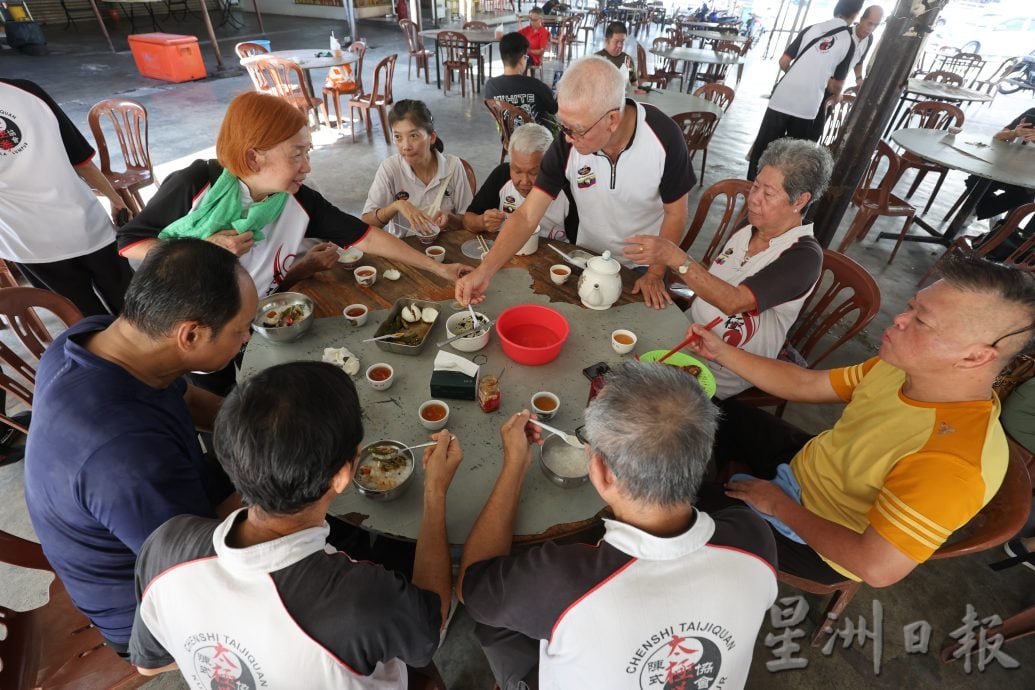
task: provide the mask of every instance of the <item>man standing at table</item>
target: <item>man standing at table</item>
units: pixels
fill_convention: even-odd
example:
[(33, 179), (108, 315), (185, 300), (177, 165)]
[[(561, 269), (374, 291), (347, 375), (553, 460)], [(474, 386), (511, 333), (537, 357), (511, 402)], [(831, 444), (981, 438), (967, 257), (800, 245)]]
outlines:
[[(556, 139), (544, 158), (535, 185), (524, 202), (509, 218), (506, 226), (477, 270), (457, 280), (455, 296), (463, 304), (482, 301), (493, 275), (523, 246), (536, 228), (552, 201), (566, 191), (570, 191), (580, 216), (578, 245), (598, 254), (609, 250), (614, 258), (633, 268), (623, 252), (625, 238), (636, 234), (659, 235), (678, 244), (686, 229), (688, 192), (696, 182), (681, 129), (672, 119), (653, 106), (625, 98), (626, 78), (607, 61), (592, 55), (571, 63), (558, 84), (558, 118), (563, 136)], [(634, 294), (642, 293), (647, 306), (660, 309), (671, 303), (664, 281), (665, 265), (636, 268), (640, 275), (635, 284)]]
[(761, 155), (770, 142), (784, 137), (817, 140), (819, 135), (815, 131), (816, 116), (824, 101), (824, 88), (832, 95), (839, 95), (852, 62), (854, 47), (851, 37), (851, 24), (862, 8), (863, 0), (839, 0), (834, 9), (834, 18), (806, 28), (788, 46), (778, 63), (785, 74), (773, 91), (751, 151), (747, 179), (754, 180)]
[(117, 652), (126, 653), (136, 604), (132, 581), (136, 555), (153, 530), (174, 515), (224, 516), (239, 505), (239, 498), (217, 462), (204, 454), (195, 429), (210, 429), (223, 398), (189, 385), (183, 375), (193, 371), (218, 371), (228, 364), (248, 340), (258, 301), (254, 283), (233, 254), (212, 243), (198, 240), (164, 241), (148, 253), (127, 289), (122, 315), (88, 317), (66, 330), (44, 353), (37, 372), (32, 424), (26, 447), (25, 496), (31, 520), (45, 554), (76, 604)]
[[(553, 125), (553, 116), (557, 111), (557, 104), (551, 89), (540, 80), (524, 74), (526, 62), (530, 51), (528, 39), (517, 31), (502, 36), (499, 47), (504, 72), (502, 76), (494, 77), (487, 80), (483, 89), (485, 98), (505, 101), (528, 112), (529, 116), (524, 122), (534, 122), (548, 126)], [(511, 123), (511, 127), (518, 128), (523, 122)]]
[[(851, 33), (854, 49), (853, 59), (854, 63), (855, 86), (857, 91), (861, 89), (865, 80), (863, 76), (864, 63), (872, 47), (874, 40), (874, 31), (882, 22), (884, 15), (884, 10), (878, 5), (871, 5), (865, 9), (859, 21), (855, 26)], [(822, 135), (826, 117), (826, 106), (829, 100), (833, 98), (835, 103), (840, 100), (840, 93), (835, 97), (827, 87), (824, 93), (824, 97), (815, 121), (816, 130), (814, 140), (818, 141)]]
[(700, 338), (689, 346), (698, 354), (729, 369), (765, 391), (788, 401), (847, 404), (833, 428), (813, 437), (760, 409), (725, 402), (714, 454), (720, 469), (731, 460), (748, 464), (754, 477), (734, 475), (725, 488), (728, 497), (745, 501), (770, 522), (776, 535), (780, 570), (825, 584), (850, 578), (878, 588), (894, 584), (931, 556), (953, 532), (967, 523), (998, 491), (1008, 466), (1008, 447), (999, 419), (1000, 405), (992, 384), (1005, 365), (1035, 343), (1035, 274), (969, 256), (952, 258), (941, 264), (941, 280), (916, 294), (883, 334), (878, 355), (858, 365), (828, 371), (808, 369), (734, 348), (697, 323), (689, 330)]
[(528, 12), (529, 26), (520, 28), (518, 32), (527, 39), (529, 44), (527, 52), (532, 65), (537, 66), (541, 64), (544, 53), (549, 44), (550, 38), (549, 31), (543, 26), (543, 11), (538, 7), (534, 7)]
[(699, 387), (680, 369), (626, 361), (612, 369), (601, 392), (585, 410), (589, 480), (615, 516), (604, 520), (606, 533), (598, 545), (548, 543), (509, 556), (516, 512), (531, 459), (527, 428), (528, 410), (515, 414), (502, 426), (503, 462), (498, 479), (464, 546), (457, 588), (500, 689), (654, 687), (653, 676), (667, 677), (669, 688), (744, 687), (758, 630), (776, 595), (775, 544), (764, 523), (740, 505), (707, 515), (694, 507), (695, 496), (709, 460), (718, 411)]

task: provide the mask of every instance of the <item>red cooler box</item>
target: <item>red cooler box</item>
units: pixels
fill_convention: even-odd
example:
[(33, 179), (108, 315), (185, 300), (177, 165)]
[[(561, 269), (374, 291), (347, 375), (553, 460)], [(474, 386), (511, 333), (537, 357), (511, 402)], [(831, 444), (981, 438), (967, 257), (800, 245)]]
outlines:
[(197, 38), (192, 36), (162, 33), (128, 35), (128, 41), (138, 70), (144, 76), (172, 82), (181, 82), (205, 78), (207, 74), (201, 56)]

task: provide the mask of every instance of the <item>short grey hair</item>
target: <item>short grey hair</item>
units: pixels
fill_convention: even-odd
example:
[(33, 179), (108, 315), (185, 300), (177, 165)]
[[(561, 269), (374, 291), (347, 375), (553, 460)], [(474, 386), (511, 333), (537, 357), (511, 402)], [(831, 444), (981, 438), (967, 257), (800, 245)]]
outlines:
[(527, 123), (516, 128), (511, 135), (508, 151), (512, 153), (517, 152), (528, 155), (539, 153), (544, 155), (554, 141), (554, 136), (547, 127), (535, 123)]
[(758, 170), (770, 165), (779, 170), (784, 176), (783, 187), (788, 196), (789, 201), (792, 205), (805, 191), (811, 194), (810, 204), (817, 202), (829, 186), (833, 165), (832, 156), (826, 148), (814, 142), (800, 139), (782, 138), (770, 143), (763, 153), (759, 161)]
[(719, 416), (718, 410), (692, 377), (678, 368), (662, 364), (627, 361), (614, 366), (606, 376), (604, 387), (585, 412), (587, 442), (613, 472), (621, 489), (633, 500), (650, 505), (673, 506), (691, 504), (703, 479), (711, 453)]
[(583, 106), (589, 106), (590, 114), (596, 116), (607, 110), (620, 109), (624, 106), (627, 75), (623, 75), (611, 62), (599, 56), (593, 55), (578, 59), (570, 64), (557, 84), (557, 93), (558, 101)]

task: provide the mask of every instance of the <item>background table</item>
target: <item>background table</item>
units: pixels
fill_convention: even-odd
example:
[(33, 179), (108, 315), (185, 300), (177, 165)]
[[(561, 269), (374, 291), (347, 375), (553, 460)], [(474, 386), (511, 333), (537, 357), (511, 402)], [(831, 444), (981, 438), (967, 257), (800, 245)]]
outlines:
[(650, 50), (652, 54), (662, 58), (683, 61), (692, 65), (689, 82), (688, 92), (694, 88), (699, 64), (740, 65), (744, 63), (744, 57), (738, 54), (729, 52), (720, 52), (709, 49), (678, 47), (662, 50)]
[(955, 104), (966, 102), (976, 102), (980, 103), (992, 100), (992, 96), (984, 92), (943, 83), (916, 78), (910, 78), (901, 96), (894, 112), (884, 132), (885, 137), (894, 129), (900, 129), (903, 125), (908, 113), (903, 111), (907, 103), (915, 103), (924, 100), (946, 101)]
[(683, 32), (683, 36), (689, 38), (698, 38), (703, 40), (722, 41), (729, 41), (739, 43), (743, 43), (747, 41), (749, 37), (738, 34), (729, 32), (710, 31), (691, 29)]
[[(914, 222), (931, 235), (907, 235), (904, 239), (908, 241), (947, 244), (957, 235), (993, 181), (1035, 189), (1035, 147), (999, 141), (988, 135), (978, 135), (965, 132), (953, 135), (941, 130), (911, 128), (897, 130), (892, 135), (892, 140), (907, 151), (934, 163), (977, 176), (978, 183), (964, 192), (966, 196), (945, 232), (941, 234), (922, 219), (916, 218)], [(897, 238), (897, 233), (881, 233), (880, 238)]]
[(325, 49), (309, 48), (273, 51), (267, 53), (250, 56), (240, 59), (240, 64), (245, 67), (249, 64), (269, 57), (291, 60), (300, 66), (304, 72), (311, 97), (316, 95), (311, 74), (312, 69), (328, 69), (334, 66), (339, 66), (356, 63), (359, 59), (357, 55), (348, 49), (343, 49), (340, 57), (316, 57), (316, 54), (330, 52)]
[[(441, 88), (441, 60), (440, 51), (437, 39), (439, 32), (448, 31), (463, 35), (472, 46), (481, 50), (487, 45), (489, 49), (488, 69), (490, 78), (492, 74), (492, 64), (494, 57), (494, 47), (499, 41), (495, 33), (495, 28), (488, 30), (465, 30), (460, 28), (443, 27), (439, 29), (419, 31), (419, 36), (430, 39), (435, 41), (436, 45), (435, 53), (436, 57), (436, 82), (437, 88)], [(479, 61), (476, 88), (479, 92), (484, 78), (481, 61)]]
[[(448, 495), (447, 524), (451, 544), (463, 544), (503, 465), (498, 428), (509, 415), (528, 407), (532, 393), (549, 389), (561, 398), (561, 407), (551, 423), (569, 432), (580, 426), (590, 384), (580, 370), (599, 361), (615, 362), (620, 359), (610, 347), (610, 333), (617, 327), (629, 328), (640, 336), (636, 352), (669, 348), (684, 339), (688, 320), (674, 307), (659, 311), (646, 308), (639, 297), (628, 293), (635, 276), (623, 268), (625, 290), (619, 306), (596, 312), (569, 302), (576, 293), (577, 270), (567, 284), (556, 291), (543, 285), (551, 265), (559, 258), (543, 241), (536, 255), (516, 258), (495, 276), (486, 301), (477, 309), (493, 318), (512, 304), (533, 303), (546, 304), (564, 314), (573, 328), (559, 359), (537, 368), (516, 364), (504, 356), (494, 329), (488, 346), (479, 353), (455, 353), (471, 359), (484, 354), (486, 370), (497, 375), (503, 368), (501, 407), (496, 413), (484, 414), (475, 401), (446, 400), (452, 410), (448, 428), (459, 437), (466, 454)], [(320, 360), (324, 346), (347, 347), (361, 359), (363, 372), (372, 363), (386, 362), (394, 366), (396, 382), (385, 392), (374, 391), (359, 374), (355, 378), (362, 406), (367, 443), (387, 438), (414, 444), (426, 440), (429, 433), (418, 424), (417, 407), (430, 398), (429, 383), (437, 342), (445, 339), (444, 319), (452, 313), (452, 290), (440, 279), (421, 276), (411, 267), (397, 265), (405, 278), (394, 283), (379, 277), (373, 288), (359, 288), (349, 272), (336, 268), (301, 283), (293, 288), (311, 295), (317, 303), (317, 315), (334, 317), (317, 319), (312, 328), (299, 342), (277, 345), (256, 335), (248, 345), (241, 374), (242, 378), (281, 361)], [(575, 489), (562, 489), (549, 482), (536, 463), (528, 472), (514, 529), (519, 541), (534, 541), (575, 531), (592, 523), (604, 505), (589, 483)], [(373, 310), (389, 306), (400, 292), (411, 298), (443, 299), (439, 321), (424, 352), (416, 357), (388, 353), (360, 340), (373, 336), (387, 312), (374, 310), (364, 327), (350, 327), (340, 315), (341, 306), (360, 301)], [(422, 473), (419, 469), (405, 495), (394, 501), (379, 503), (359, 495), (352, 487), (334, 501), (329, 512), (368, 529), (408, 539), (417, 538), (422, 514)], [(463, 260), (458, 246), (471, 235), (460, 230), (439, 236), (447, 250), (447, 260)], [(395, 265), (389, 260), (362, 261), (382, 268)], [(565, 243), (548, 242), (569, 249)]]
[(701, 111), (713, 113), (721, 120), (724, 110), (719, 106), (705, 98), (677, 91), (653, 89), (644, 94), (639, 94), (632, 90), (627, 90), (627, 96), (640, 103), (648, 103), (653, 105), (670, 117), (686, 112), (695, 111)]

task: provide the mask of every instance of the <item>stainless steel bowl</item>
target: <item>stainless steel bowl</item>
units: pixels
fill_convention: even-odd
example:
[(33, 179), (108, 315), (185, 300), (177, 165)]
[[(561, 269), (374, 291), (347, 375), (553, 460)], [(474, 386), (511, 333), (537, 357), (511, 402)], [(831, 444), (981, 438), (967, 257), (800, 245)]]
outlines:
[(362, 485), (358, 479), (358, 474), (365, 462), (372, 459), (373, 454), (372, 449), (379, 446), (389, 446), (401, 449), (405, 448), (406, 444), (392, 440), (382, 440), (367, 445), (360, 450), (359, 459), (356, 466), (357, 475), (353, 477), (352, 483), (359, 494), (376, 501), (389, 501), (400, 497), (412, 482), (414, 474), (415, 463), (412, 451), (404, 450), (399, 454), (408, 461), (408, 468), (400, 481), (393, 488), (381, 490), (369, 488)]
[[(416, 304), (423, 309), (429, 307), (441, 312), (442, 308), (438, 303), (424, 300), (417, 300), (405, 298), (401, 298), (396, 301), (384, 320), (375, 332), (374, 337), (390, 334), (396, 331), (388, 329), (392, 323), (400, 319), (400, 315), (404, 306)], [(421, 353), (430, 339), (431, 334), (441, 317), (441, 313), (435, 320), (428, 329), (420, 342), (414, 345), (409, 345), (388, 340), (376, 341), (376, 345), (379, 349), (397, 354), (410, 355), (417, 355)]]
[(585, 483), (588, 479), (588, 462), (584, 464), (583, 473), (578, 475), (570, 476), (566, 473), (560, 473), (550, 466), (550, 460), (561, 453), (580, 453), (584, 455), (584, 451), (575, 448), (567, 444), (558, 436), (552, 435), (545, 439), (542, 446), (536, 446), (539, 454), (539, 466), (546, 477), (553, 483), (563, 488), (575, 488)]
[[(310, 329), (314, 320), (314, 302), (308, 297), (300, 293), (290, 292), (280, 292), (259, 300), (257, 312), (252, 324), (253, 330), (272, 342), (279, 343), (291, 342), (297, 339)], [(307, 308), (309, 314), (300, 321), (288, 326), (278, 327), (269, 327), (263, 326), (263, 315), (272, 309), (279, 309), (294, 305), (301, 305)]]

